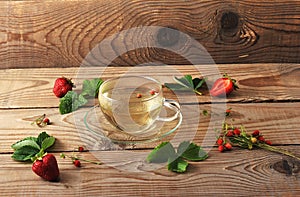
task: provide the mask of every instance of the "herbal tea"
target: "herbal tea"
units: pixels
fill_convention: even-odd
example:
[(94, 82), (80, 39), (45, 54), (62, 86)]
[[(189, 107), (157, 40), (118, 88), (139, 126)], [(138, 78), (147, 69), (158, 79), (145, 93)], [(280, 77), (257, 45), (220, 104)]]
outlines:
[(101, 109), (108, 121), (116, 127), (129, 133), (139, 133), (148, 129), (153, 123), (157, 118), (160, 113), (161, 109), (163, 105), (163, 99), (162, 94), (159, 93), (160, 89), (157, 91), (157, 84), (151, 83), (147, 83), (137, 87), (131, 87), (127, 86), (123, 87), (115, 87), (115, 86), (104, 88), (99, 97), (99, 101)]

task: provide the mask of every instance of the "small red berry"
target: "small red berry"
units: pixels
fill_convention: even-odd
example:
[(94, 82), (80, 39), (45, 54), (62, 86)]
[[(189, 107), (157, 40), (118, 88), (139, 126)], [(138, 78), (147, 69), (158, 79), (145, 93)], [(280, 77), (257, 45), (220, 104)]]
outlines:
[(227, 150), (231, 150), (232, 149), (232, 145), (231, 144), (227, 142), (227, 144), (226, 142), (224, 146)]
[(258, 136), (257, 140), (258, 139), (260, 141), (264, 142), (265, 140), (263, 136)]
[(220, 138), (215, 142), (219, 145), (222, 145), (223, 144), (223, 140), (224, 139)]
[(234, 134), (232, 130), (228, 130), (226, 134), (227, 137), (232, 137)]
[(142, 96), (143, 95), (139, 93), (135, 96), (138, 98), (141, 98)]
[(74, 160), (73, 164), (77, 167), (80, 167), (81, 165), (81, 164), (80, 160)]
[(235, 135), (239, 136), (241, 132), (238, 128), (235, 128), (233, 132), (234, 132)]
[(273, 145), (272, 144), (270, 140), (265, 140), (265, 143), (269, 145)]
[(43, 121), (44, 124), (49, 125), (50, 123), (50, 122), (49, 118), (44, 118)]
[(78, 151), (81, 152), (85, 151), (84, 150), (84, 149), (81, 145), (79, 148), (78, 146)]
[(258, 136), (260, 134), (259, 130), (255, 130), (254, 132), (253, 130), (252, 136)]
[(218, 146), (218, 150), (221, 152), (225, 151), (224, 150), (224, 146), (223, 145), (219, 145), (221, 146)]
[(148, 92), (152, 95), (155, 95), (156, 91), (155, 90), (151, 90)]

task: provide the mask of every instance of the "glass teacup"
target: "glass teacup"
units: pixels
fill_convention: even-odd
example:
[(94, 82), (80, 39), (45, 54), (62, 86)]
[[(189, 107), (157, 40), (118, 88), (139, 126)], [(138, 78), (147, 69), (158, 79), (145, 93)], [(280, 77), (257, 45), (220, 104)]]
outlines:
[[(125, 76), (107, 80), (100, 85), (98, 98), (100, 104), (100, 108), (106, 119), (115, 127), (131, 135), (139, 135), (152, 131), (156, 121), (172, 121), (176, 119), (180, 112), (180, 105), (175, 101), (171, 100), (167, 100), (163, 97), (162, 86), (158, 81), (150, 77), (136, 76)], [(170, 117), (161, 117), (161, 112), (164, 106), (174, 112)]]

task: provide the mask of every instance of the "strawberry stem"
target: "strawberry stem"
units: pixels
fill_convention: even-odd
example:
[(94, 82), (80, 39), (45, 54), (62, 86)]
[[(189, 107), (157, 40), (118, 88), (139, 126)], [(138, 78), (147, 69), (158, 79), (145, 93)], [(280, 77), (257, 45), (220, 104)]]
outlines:
[(255, 146), (257, 146), (263, 149), (274, 152), (289, 156), (300, 161), (300, 157), (299, 157), (288, 151), (277, 147), (271, 146), (267, 144), (258, 143), (260, 144), (255, 144)]
[(79, 160), (94, 164), (98, 165), (102, 165), (102, 163), (100, 162), (98, 162), (90, 160), (85, 159), (75, 156), (67, 156), (73, 160)]

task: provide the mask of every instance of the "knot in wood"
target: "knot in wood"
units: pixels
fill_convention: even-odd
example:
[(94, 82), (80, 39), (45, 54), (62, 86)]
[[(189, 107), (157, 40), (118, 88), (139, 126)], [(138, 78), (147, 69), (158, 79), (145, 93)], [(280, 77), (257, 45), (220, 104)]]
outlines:
[(158, 44), (164, 47), (170, 47), (178, 43), (178, 42), (180, 35), (179, 31), (176, 30), (172, 28), (164, 27), (158, 30), (157, 36), (157, 40)]
[(222, 17), (221, 18), (221, 28), (225, 31), (231, 31), (237, 29), (239, 24), (239, 15), (233, 12), (230, 11), (228, 12), (223, 13)]
[(281, 173), (285, 174), (289, 176), (291, 175), (299, 172), (299, 162), (297, 162), (293, 160), (287, 159), (289, 160), (285, 159), (281, 159), (283, 160), (277, 162), (272, 165), (272, 168), (278, 172)]

